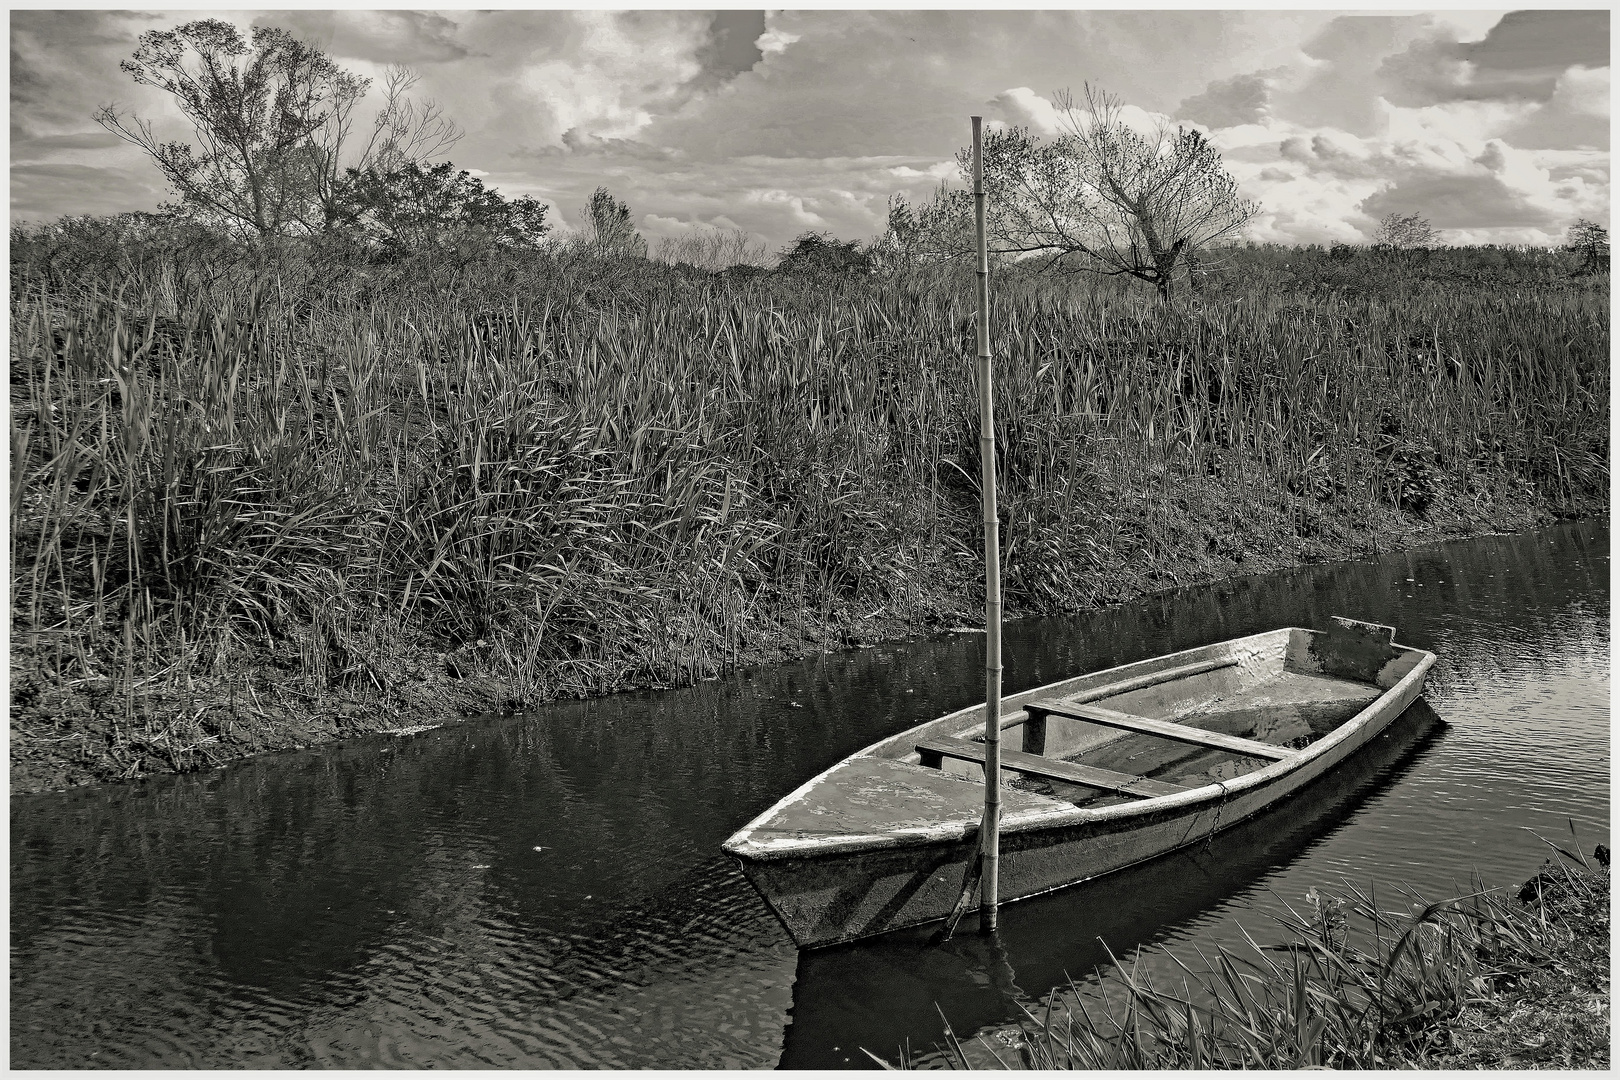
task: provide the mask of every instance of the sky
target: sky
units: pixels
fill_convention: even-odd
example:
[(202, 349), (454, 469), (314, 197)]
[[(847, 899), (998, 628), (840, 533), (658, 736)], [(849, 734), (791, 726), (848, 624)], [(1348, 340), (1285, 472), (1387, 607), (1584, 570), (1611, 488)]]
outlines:
[(601, 185), (629, 205), (636, 225), (652, 244), (711, 226), (742, 229), (774, 251), (808, 230), (858, 240), (882, 233), (891, 195), (925, 201), (942, 180), (959, 183), (954, 153), (969, 140), (969, 115), (1051, 134), (1060, 120), (1053, 101), (1090, 83), (1122, 98), (1139, 120), (1160, 117), (1206, 130), (1259, 213), (1244, 235), (1259, 242), (1367, 242), (1386, 213), (1420, 213), (1451, 243), (1557, 244), (1577, 217), (1609, 224), (1610, 20), (1607, 10), (1481, 12), (1413, 9), (1369, 15), (1320, 11), (635, 10), (177, 10), (12, 10), (10, 21), (10, 194), (13, 221), (153, 209), (168, 196), (155, 166), (90, 118), (97, 107), (113, 101), (154, 122), (159, 135), (184, 140), (190, 130), (166, 96), (118, 70), (142, 32), (205, 17), (285, 28), (379, 85), (389, 64), (406, 64), (421, 76), (415, 93), (435, 100), (466, 135), (443, 156), (508, 196), (530, 195), (548, 203), (561, 230), (578, 223), (591, 191)]

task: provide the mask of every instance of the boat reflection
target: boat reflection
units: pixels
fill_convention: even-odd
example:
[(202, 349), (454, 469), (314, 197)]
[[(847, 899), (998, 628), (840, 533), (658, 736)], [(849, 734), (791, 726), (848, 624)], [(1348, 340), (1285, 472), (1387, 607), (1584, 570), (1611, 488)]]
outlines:
[(1446, 725), (1425, 700), (1420, 700), (1363, 750), (1296, 796), (1202, 844), (1099, 879), (1005, 907), (998, 938), (980, 938), (970, 917), (952, 940), (937, 947), (928, 943), (937, 926), (923, 926), (843, 946), (800, 952), (780, 1069), (876, 1068), (862, 1047), (896, 1063), (907, 1042), (915, 1054), (943, 1040), (945, 1020), (961, 1035), (1020, 1017), (1019, 1003), (1032, 1008), (1052, 990), (1109, 962), (1108, 948), (1117, 956), (1162, 937), (1170, 928), (1260, 884), (1265, 876), (1331, 834), (1365, 800), (1393, 784), (1441, 735)]

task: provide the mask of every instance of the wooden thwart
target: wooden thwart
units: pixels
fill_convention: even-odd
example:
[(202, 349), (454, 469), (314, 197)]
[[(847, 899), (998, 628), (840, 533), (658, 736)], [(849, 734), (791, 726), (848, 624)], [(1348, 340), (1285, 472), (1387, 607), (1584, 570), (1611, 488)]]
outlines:
[(1084, 703), (1213, 671), (1238, 666), (1239, 660), (1227, 658), (1192, 663), (1164, 669), (1096, 687), (1062, 699), (1068, 703)]
[(1111, 727), (1219, 750), (1236, 755), (1278, 761), (1293, 757), (1296, 751), (1272, 744), (1222, 734), (1171, 722), (1122, 713), (1092, 705), (1069, 703), (1058, 699), (1027, 703), (1024, 707), (1029, 714), (1053, 714)]
[[(1001, 753), (1001, 766), (1028, 775), (1096, 788), (1145, 799), (1190, 790), (1184, 786), (1150, 779), (1142, 776), (1101, 769), (1004, 749)], [(939, 767), (942, 758), (946, 756), (983, 765), (984, 759), (984, 745), (970, 741), (947, 737), (935, 737), (921, 740), (916, 745), (924, 766)]]

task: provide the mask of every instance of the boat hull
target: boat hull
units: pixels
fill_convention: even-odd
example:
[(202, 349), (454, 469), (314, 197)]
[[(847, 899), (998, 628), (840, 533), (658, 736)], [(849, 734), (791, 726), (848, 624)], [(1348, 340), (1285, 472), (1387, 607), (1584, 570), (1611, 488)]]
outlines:
[[(1423, 652), (1401, 678), (1374, 702), (1306, 752), (1242, 776), (1147, 802), (1072, 811), (1004, 826), (1000, 838), (1000, 902), (1016, 901), (1103, 875), (1199, 842), (1285, 799), (1329, 771), (1385, 729), (1417, 699), (1434, 656)], [(946, 918), (958, 899), (969, 863), (975, 854), (976, 828), (966, 828), (953, 835), (915, 836), (884, 845), (799, 852), (740, 852), (727, 844), (747, 877), (801, 948), (817, 948)]]

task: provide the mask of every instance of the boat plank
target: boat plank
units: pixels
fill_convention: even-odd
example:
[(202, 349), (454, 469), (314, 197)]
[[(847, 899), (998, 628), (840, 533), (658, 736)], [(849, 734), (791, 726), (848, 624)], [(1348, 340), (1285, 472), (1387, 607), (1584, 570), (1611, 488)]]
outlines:
[[(1154, 780), (1142, 776), (1102, 769), (1010, 750), (1003, 749), (1000, 754), (1002, 767), (1025, 774), (1114, 792), (1140, 798), (1151, 798), (1189, 790), (1186, 786)], [(947, 756), (980, 764), (984, 764), (984, 746), (967, 740), (945, 737), (936, 737), (918, 741), (917, 748), (927, 762), (928, 756)]]
[(1222, 658), (1176, 666), (1095, 687), (1064, 698), (1065, 702), (1080, 704), (1099, 700), (1137, 690), (1239, 665), (1238, 659)]
[(1220, 750), (1242, 756), (1281, 761), (1293, 756), (1296, 751), (1271, 744), (1222, 734), (1171, 722), (1122, 713), (1092, 705), (1047, 700), (1025, 704), (1025, 709), (1064, 716), (1088, 722)]

